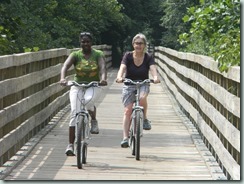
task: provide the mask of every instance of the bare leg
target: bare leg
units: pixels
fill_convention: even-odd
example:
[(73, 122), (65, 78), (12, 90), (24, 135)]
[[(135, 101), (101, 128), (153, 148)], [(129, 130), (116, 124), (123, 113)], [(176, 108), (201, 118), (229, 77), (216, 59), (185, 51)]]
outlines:
[(149, 96), (144, 94), (142, 95), (141, 96), (140, 100), (140, 104), (144, 109), (144, 119), (147, 119), (147, 107), (148, 109), (147, 96)]
[(99, 134), (99, 130), (98, 123), (96, 119), (96, 108), (94, 105), (94, 111), (88, 110), (90, 111), (88, 111), (91, 117), (91, 133), (94, 134)]
[(129, 137), (130, 120), (130, 119), (132, 111), (133, 104), (129, 104), (129, 105), (125, 107), (124, 111), (123, 124), (123, 137), (124, 139)]
[(70, 126), (69, 129), (69, 145), (67, 147), (65, 152), (67, 156), (72, 156), (76, 155), (74, 153), (74, 147), (75, 133), (75, 128), (74, 126)]
[(75, 136), (75, 127), (69, 127), (69, 142), (70, 144), (74, 144)]
[(148, 95), (142, 95), (141, 99), (140, 100), (140, 105), (143, 106), (144, 110), (144, 116), (143, 129), (146, 130), (150, 130), (151, 128), (151, 123), (147, 118), (147, 111), (148, 107), (147, 98)]
[(96, 120), (96, 107), (94, 105), (94, 111), (88, 110), (88, 111), (90, 115), (92, 120)]

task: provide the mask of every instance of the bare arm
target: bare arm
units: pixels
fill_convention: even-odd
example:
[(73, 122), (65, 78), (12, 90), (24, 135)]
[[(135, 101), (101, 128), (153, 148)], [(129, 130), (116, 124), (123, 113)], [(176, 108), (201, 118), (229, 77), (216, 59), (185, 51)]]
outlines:
[(154, 83), (160, 83), (160, 81), (158, 77), (158, 73), (157, 70), (156, 65), (152, 64), (154, 65), (150, 65), (150, 71), (154, 81)]
[(65, 86), (67, 82), (66, 79), (65, 80), (67, 70), (73, 65), (74, 61), (74, 59), (72, 55), (69, 55), (69, 56), (64, 63), (61, 69), (60, 78), (60, 84), (64, 86)]
[(101, 83), (105, 85), (107, 85), (107, 73), (106, 66), (106, 62), (104, 58), (105, 57), (100, 57), (98, 61), (99, 67), (100, 80), (100, 84)]
[(126, 71), (126, 65), (125, 64), (121, 64), (120, 67), (120, 68), (117, 75), (116, 82), (121, 83), (123, 79), (123, 76)]

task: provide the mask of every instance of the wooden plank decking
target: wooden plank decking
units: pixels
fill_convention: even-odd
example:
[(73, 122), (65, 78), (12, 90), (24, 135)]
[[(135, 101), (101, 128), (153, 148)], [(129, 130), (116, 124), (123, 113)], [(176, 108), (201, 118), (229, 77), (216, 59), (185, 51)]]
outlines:
[(104, 89), (105, 95), (101, 97), (97, 112), (97, 117), (99, 121), (100, 134), (96, 135), (92, 135), (88, 149), (88, 163), (80, 171), (76, 166), (76, 157), (67, 157), (64, 152), (68, 142), (68, 133), (69, 111), (62, 118), (50, 132), (38, 142), (38, 143), (28, 155), (4, 180), (211, 180), (226, 179), (215, 161), (201, 140), (196, 130), (191, 124), (177, 108), (164, 84), (151, 85), (151, 92), (148, 99), (149, 103), (148, 117), (152, 122), (152, 129), (144, 132), (141, 145), (141, 161), (136, 161), (129, 148), (125, 149), (120, 147), (120, 142), (122, 138), (122, 121), (123, 107), (121, 103), (121, 92), (122, 84), (118, 84), (114, 82), (117, 72), (118, 71), (114, 70), (109, 73), (109, 80), (111, 85)]

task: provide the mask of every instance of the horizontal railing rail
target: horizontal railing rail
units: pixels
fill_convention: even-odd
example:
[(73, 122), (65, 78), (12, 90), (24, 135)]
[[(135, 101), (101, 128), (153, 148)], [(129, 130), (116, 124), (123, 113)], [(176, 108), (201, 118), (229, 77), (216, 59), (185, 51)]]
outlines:
[[(178, 52), (174, 50), (162, 47), (155, 47), (153, 51), (158, 66), (158, 70), (181, 109), (198, 130), (204, 142), (212, 153), (228, 178), (236, 180), (240, 179), (240, 96), (240, 67), (231, 67), (227, 73), (223, 73), (219, 72), (217, 63), (212, 58), (195, 54)], [(68, 105), (69, 101), (68, 96), (68, 89), (61, 87), (58, 83), (60, 76), (60, 71), (63, 63), (71, 52), (78, 49), (69, 49), (62, 48), (30, 53), (15, 54), (4, 56), (0, 56), (0, 147), (0, 167), (9, 159), (27, 142), (46, 126), (59, 111)], [(111, 46), (105, 45), (93, 46), (104, 51), (107, 67), (108, 69), (112, 67), (112, 52)], [(70, 78), (74, 73), (73, 66), (67, 73)]]
[(158, 65), (158, 70), (161, 76), (165, 81), (168, 87), (178, 103), (182, 110), (196, 127), (201, 135), (204, 142), (215, 157), (228, 179), (240, 180), (240, 94), (240, 67), (231, 67), (227, 73), (221, 73), (218, 69), (218, 64), (210, 57), (188, 53), (177, 52), (177, 51), (163, 47), (156, 47), (154, 52), (156, 61)]
[[(9, 159), (29, 140), (45, 127), (54, 116), (69, 103), (68, 93), (68, 89), (61, 87), (58, 83), (60, 76), (61, 67), (65, 60), (72, 51), (78, 49), (69, 49), (61, 48), (34, 52), (0, 56), (0, 135), (0, 167)], [(104, 51), (107, 69), (111, 68), (112, 64), (112, 52), (111, 46), (105, 45), (98, 45), (93, 47)], [(72, 67), (68, 72), (68, 76), (72, 76), (74, 72), (74, 68)]]

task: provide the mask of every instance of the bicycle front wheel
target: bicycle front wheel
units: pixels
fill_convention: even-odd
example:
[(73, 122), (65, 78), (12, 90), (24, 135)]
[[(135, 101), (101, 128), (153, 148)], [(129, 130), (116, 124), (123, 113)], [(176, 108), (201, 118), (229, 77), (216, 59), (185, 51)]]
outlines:
[(134, 122), (133, 121), (135, 120), (132, 120), (129, 134), (129, 147), (130, 145), (132, 155), (135, 155), (135, 138), (134, 131), (135, 133), (134, 126)]
[(87, 146), (84, 141), (85, 139), (85, 121), (84, 123), (85, 119), (84, 116), (80, 116), (79, 119), (79, 121), (77, 125), (77, 167), (80, 169), (82, 169), (82, 163), (85, 163), (86, 162), (86, 158)]
[(141, 131), (141, 127), (140, 129), (142, 121), (140, 120), (142, 120), (140, 111), (136, 111), (135, 114), (135, 126), (136, 130), (135, 135), (135, 152), (136, 160), (140, 160), (140, 145)]

